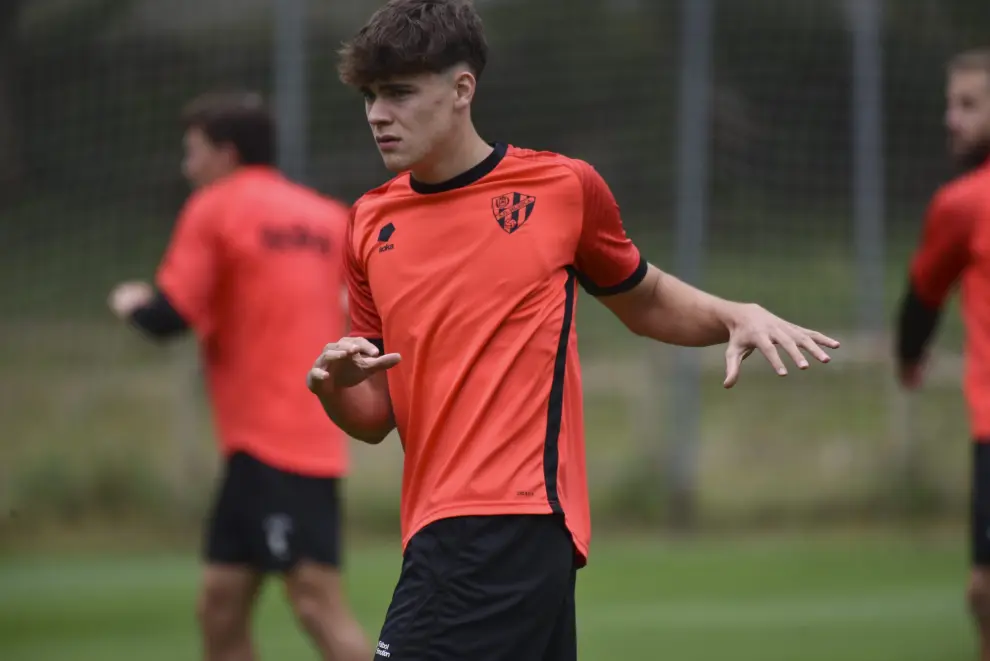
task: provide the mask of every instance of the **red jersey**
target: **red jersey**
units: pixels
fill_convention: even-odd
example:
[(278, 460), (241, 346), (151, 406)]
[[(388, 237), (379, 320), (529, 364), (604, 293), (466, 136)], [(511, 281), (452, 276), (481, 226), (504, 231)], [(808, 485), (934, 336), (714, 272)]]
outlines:
[(588, 555), (591, 531), (585, 462), (582, 389), (574, 315), (578, 282), (594, 295), (628, 291), (645, 277), (647, 265), (625, 234), (616, 202), (604, 181), (588, 164), (559, 155), (497, 145), (489, 159), (445, 184), (426, 185), (404, 174), (361, 198), (353, 209), (347, 245), (348, 277), (352, 334), (382, 341), (386, 351), (402, 354), (402, 363), (386, 373), (397, 427), (405, 451), (401, 512), (403, 546), (421, 528), (438, 519), (464, 515), (540, 514), (562, 513), (583, 561)]
[(347, 469), (346, 437), (332, 424), (305, 385), (305, 375), (327, 341), (344, 333), (346, 317), (342, 303), (343, 279), (342, 256), (349, 213), (346, 207), (293, 183), (269, 167), (247, 167), (194, 193), (183, 209), (156, 277), (157, 287), (196, 333), (200, 341), (216, 427), (224, 453), (242, 450), (281, 470), (319, 476), (341, 476)]
[(965, 328), (965, 367), (964, 388), (970, 414), (971, 429), (975, 438), (990, 440), (990, 163), (948, 184), (939, 190), (931, 202), (927, 211), (921, 243), (912, 260), (910, 270), (912, 287), (920, 300), (931, 308), (941, 307), (957, 280), (961, 281), (962, 311)]

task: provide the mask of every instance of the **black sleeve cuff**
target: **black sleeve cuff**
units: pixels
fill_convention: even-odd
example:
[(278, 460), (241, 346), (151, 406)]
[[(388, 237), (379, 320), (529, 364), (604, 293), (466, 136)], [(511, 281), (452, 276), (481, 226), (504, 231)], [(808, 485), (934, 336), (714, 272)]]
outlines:
[(937, 327), (940, 316), (940, 309), (929, 308), (920, 298), (911, 282), (901, 304), (897, 327), (896, 358), (901, 365), (907, 365), (917, 363), (923, 356), (927, 346)]
[(188, 329), (189, 325), (175, 309), (164, 294), (160, 290), (148, 304), (134, 311), (130, 318), (130, 322), (141, 331), (157, 339), (165, 339), (180, 334)]
[(648, 263), (646, 259), (642, 257), (635, 271), (628, 277), (618, 284), (607, 287), (601, 287), (594, 283), (594, 281), (586, 275), (575, 269), (574, 271), (578, 281), (581, 286), (587, 293), (597, 297), (614, 295), (624, 293), (634, 288), (645, 278), (648, 271)]

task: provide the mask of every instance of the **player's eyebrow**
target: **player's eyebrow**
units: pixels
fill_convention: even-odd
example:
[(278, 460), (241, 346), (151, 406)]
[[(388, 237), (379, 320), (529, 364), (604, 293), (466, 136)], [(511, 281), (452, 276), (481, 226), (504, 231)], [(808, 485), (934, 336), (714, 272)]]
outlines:
[(383, 83), (379, 84), (379, 89), (384, 92), (408, 92), (416, 90), (415, 85), (408, 83), (393, 82), (391, 83)]

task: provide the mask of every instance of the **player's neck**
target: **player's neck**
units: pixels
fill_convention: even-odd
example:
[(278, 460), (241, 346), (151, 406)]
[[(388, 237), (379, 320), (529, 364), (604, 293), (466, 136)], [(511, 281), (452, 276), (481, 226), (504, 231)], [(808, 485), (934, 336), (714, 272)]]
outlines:
[(480, 137), (472, 125), (465, 133), (455, 137), (449, 145), (444, 147), (441, 155), (413, 169), (411, 174), (416, 180), (425, 184), (436, 184), (445, 182), (459, 175), (472, 169), (491, 155), (494, 148)]

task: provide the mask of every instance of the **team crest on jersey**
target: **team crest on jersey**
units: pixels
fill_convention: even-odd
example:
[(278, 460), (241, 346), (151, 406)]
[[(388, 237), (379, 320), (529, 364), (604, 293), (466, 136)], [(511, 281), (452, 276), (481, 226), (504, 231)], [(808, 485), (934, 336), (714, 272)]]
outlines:
[(532, 214), (536, 201), (536, 197), (516, 192), (501, 195), (492, 199), (492, 209), (497, 222), (504, 231), (511, 234), (524, 224)]

